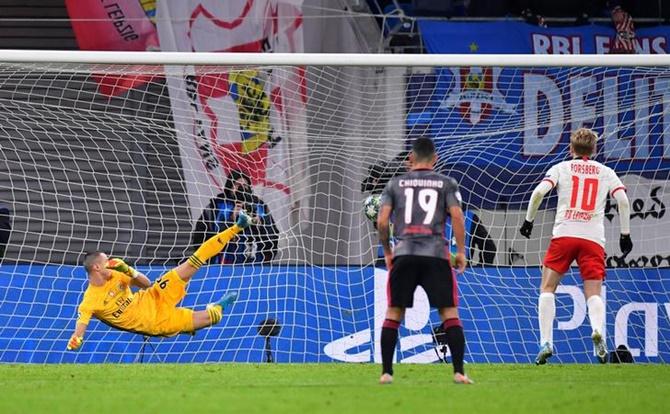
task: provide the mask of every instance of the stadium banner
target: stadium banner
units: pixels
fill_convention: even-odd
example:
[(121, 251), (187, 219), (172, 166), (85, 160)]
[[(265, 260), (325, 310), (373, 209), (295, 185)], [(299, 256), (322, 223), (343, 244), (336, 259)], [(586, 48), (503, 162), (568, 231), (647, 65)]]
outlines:
[[(379, 337), (386, 307), (386, 270), (372, 267), (319, 267), (313, 266), (213, 265), (205, 267), (189, 284), (187, 296), (179, 306), (200, 309), (233, 288), (241, 293), (239, 299), (226, 313), (220, 324), (190, 335), (152, 340), (144, 360), (155, 362), (263, 362), (265, 357), (263, 338), (256, 329), (265, 318), (276, 318), (281, 326), (280, 334), (270, 340), (276, 362), (380, 362)], [(83, 348), (77, 353), (64, 351), (75, 324), (78, 305), (87, 282), (83, 267), (44, 265), (1, 265), (0, 271), (0, 327), (0, 362), (58, 363), (63, 362), (137, 362), (143, 342), (141, 335), (118, 331), (94, 319), (89, 326)], [(537, 289), (541, 269), (522, 267), (482, 267), (469, 269), (459, 277), (460, 307), (467, 343), (466, 362), (532, 362), (538, 347), (537, 312)], [(670, 269), (649, 272), (641, 269), (609, 270), (604, 297), (606, 304), (606, 330), (608, 347), (626, 344), (638, 362), (666, 362), (670, 360)], [(576, 272), (570, 271), (557, 291), (557, 321), (555, 331), (556, 363), (595, 362), (585, 301)], [(437, 361), (431, 330), (439, 321), (436, 311), (429, 309), (425, 292), (418, 288), (414, 304), (401, 328), (397, 361), (427, 363)], [(166, 267), (138, 267), (153, 280), (165, 272)]]
[[(471, 53), (494, 54), (608, 54), (613, 45), (616, 33), (612, 25), (590, 25), (547, 28), (516, 21), (504, 21), (480, 23), (450, 22), (425, 20), (418, 22), (424, 43), (430, 53), (452, 53), (467, 54)], [(636, 37), (634, 41), (635, 52), (645, 54), (665, 54), (670, 52), (670, 26), (659, 26), (648, 28), (639, 28), (635, 30)]]
[[(208, 201), (224, 189), (226, 178), (231, 171), (241, 171), (250, 177), (255, 194), (267, 203), (281, 232), (287, 232), (301, 214), (306, 214), (304, 193), (307, 185), (301, 178), (306, 176), (306, 161), (294, 159), (293, 154), (306, 152), (306, 82), (304, 68), (250, 68), (227, 73), (221, 68), (185, 66), (166, 67), (171, 105), (180, 148), (192, 219), (197, 220)], [(161, 51), (222, 52), (303, 52), (302, 0), (235, 0), (227, 1), (163, 0), (157, 4), (157, 22)]]
[[(460, 184), (465, 202), (479, 208), (502, 209), (525, 209), (526, 198), (550, 166), (567, 158), (567, 146), (571, 132), (583, 126), (595, 129), (601, 136), (596, 159), (613, 168), (621, 175), (629, 172), (654, 180), (667, 180), (670, 173), (670, 79), (654, 76), (654, 70), (614, 68), (511, 68), (452, 67), (436, 69), (435, 73), (410, 75), (407, 102), (407, 128), (410, 136), (427, 135), (435, 137), (444, 166)], [(533, 36), (561, 36), (580, 46), (582, 54), (600, 50), (589, 47), (605, 42), (594, 40), (613, 36), (613, 29), (599, 26), (544, 28), (516, 22), (474, 23), (421, 22), (422, 34), (431, 53), (541, 53), (543, 49), (533, 48)], [(637, 30), (638, 42), (648, 46), (639, 50), (664, 53), (669, 46), (670, 26)]]
[[(619, 68), (510, 68), (453, 67), (436, 69), (435, 73), (411, 75), (408, 81), (407, 126), (410, 135), (429, 135), (435, 137), (445, 167), (459, 181), (465, 202), (480, 208), (525, 208), (525, 198), (550, 166), (567, 158), (567, 145), (571, 132), (583, 126), (594, 128), (601, 136), (597, 159), (621, 174), (631, 172), (653, 180), (667, 180), (670, 170), (670, 79), (654, 77), (654, 72)], [(421, 31), (430, 53), (548, 53), (532, 40), (538, 36), (571, 39), (568, 43), (581, 45), (573, 50), (588, 53), (606, 50), (595, 47), (614, 35), (613, 29), (603, 26), (544, 28), (517, 22), (473, 23), (421, 22)], [(664, 53), (670, 46), (670, 26), (637, 30), (637, 43), (641, 52)]]
[[(81, 50), (114, 51), (150, 51), (159, 49), (158, 37), (155, 24), (155, 1), (127, 0), (66, 0), (65, 4), (78, 45)], [(140, 74), (134, 75), (122, 75), (106, 74), (97, 76), (100, 92), (107, 95), (116, 96), (130, 89), (141, 86), (152, 79), (153, 75)]]
[(607, 254), (606, 263), (607, 268), (644, 267), (654, 269), (659, 267), (670, 268), (670, 250), (663, 240), (667, 237), (670, 231), (670, 222), (667, 209), (670, 205), (670, 180), (651, 180), (638, 175), (629, 174), (622, 177), (622, 182), (626, 187), (631, 209), (630, 215), (631, 233), (635, 239), (633, 251), (623, 258), (619, 249), (619, 222), (616, 201), (609, 197), (605, 209), (605, 224), (606, 250)]
[[(466, 206), (479, 210), (508, 212), (505, 219), (515, 223), (526, 206), (529, 195), (551, 165), (568, 158), (569, 134), (581, 127), (593, 128), (600, 136), (596, 159), (615, 170), (627, 186), (632, 209), (632, 233), (636, 241), (635, 250), (625, 258), (618, 257), (618, 221), (615, 203), (608, 203), (606, 221), (616, 224), (606, 226), (608, 265), (613, 267), (632, 266), (657, 267), (651, 262), (667, 262), (667, 254), (657, 242), (663, 238), (649, 234), (650, 224), (663, 235), (670, 231), (670, 222), (665, 217), (670, 169), (670, 80), (651, 68), (576, 68), (450, 67), (409, 75), (407, 101), (407, 127), (409, 139), (421, 135), (434, 136), (440, 155), (441, 169), (459, 182)], [(470, 23), (423, 21), (420, 27), (426, 46), (431, 53), (509, 53), (532, 54), (607, 53), (615, 33), (611, 27), (594, 25), (558, 28), (544, 28), (519, 22)], [(670, 49), (670, 25), (637, 30), (635, 44), (637, 53), (667, 53)], [(518, 227), (514, 227), (504, 243), (524, 245), (518, 238)], [(552, 194), (545, 203), (547, 209), (554, 208), (557, 198)], [(552, 231), (548, 228), (541, 233), (547, 237)], [(516, 251), (525, 251), (521, 246), (511, 246)], [(525, 264), (537, 264), (536, 259)]]

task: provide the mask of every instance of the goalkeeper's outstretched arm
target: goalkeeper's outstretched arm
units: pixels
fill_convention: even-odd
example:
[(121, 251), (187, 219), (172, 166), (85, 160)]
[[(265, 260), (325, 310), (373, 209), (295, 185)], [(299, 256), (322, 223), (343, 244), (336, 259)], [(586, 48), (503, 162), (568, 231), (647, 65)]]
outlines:
[(78, 309), (79, 313), (74, 332), (69, 339), (67, 346), (67, 350), (72, 351), (77, 351), (82, 346), (85, 332), (90, 321), (93, 315), (93, 311), (91, 310), (90, 303), (85, 296)]
[(118, 271), (127, 275), (132, 279), (131, 283), (135, 286), (140, 288), (145, 289), (151, 286), (151, 282), (146, 275), (143, 274), (127, 264), (121, 259), (115, 258), (111, 258), (107, 263), (107, 268)]
[(76, 351), (82, 346), (83, 342), (83, 338), (87, 328), (86, 324), (79, 322), (77, 322), (76, 328), (69, 341), (67, 346), (67, 350), (72, 351)]
[(151, 282), (150, 280), (147, 276), (143, 274), (138, 272), (137, 275), (133, 279), (131, 283), (135, 286), (140, 288), (141, 289), (145, 289), (150, 287), (151, 286)]

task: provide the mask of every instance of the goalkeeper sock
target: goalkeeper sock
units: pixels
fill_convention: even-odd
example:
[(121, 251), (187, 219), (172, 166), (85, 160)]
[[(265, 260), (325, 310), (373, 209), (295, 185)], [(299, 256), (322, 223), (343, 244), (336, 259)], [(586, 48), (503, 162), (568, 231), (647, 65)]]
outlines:
[(553, 324), (556, 310), (555, 307), (555, 297), (554, 293), (542, 292), (539, 297), (538, 311), (540, 331), (540, 346), (548, 343), (553, 346)]
[(243, 229), (237, 225), (233, 225), (224, 231), (212, 237), (203, 243), (188, 260), (189, 264), (195, 268), (198, 269), (211, 258), (221, 252), (221, 251), (229, 241)]
[(594, 295), (587, 299), (587, 305), (590, 322), (593, 331), (598, 331), (602, 336), (603, 332), (605, 314), (605, 307), (604, 303), (602, 299), (599, 295)]
[(398, 330), (401, 322), (389, 319), (385, 319), (383, 323), (381, 335), (381, 345), (383, 368), (382, 374), (387, 373), (393, 376), (393, 359), (398, 337)]
[(206, 310), (210, 318), (211, 324), (212, 325), (216, 324), (221, 321), (223, 312), (222, 306), (217, 304), (211, 304), (206, 307)]
[(206, 310), (210, 318), (211, 324), (213, 325), (219, 322), (222, 318), (223, 310), (235, 302), (238, 296), (238, 292), (234, 291), (227, 293), (217, 302), (207, 305)]
[(448, 346), (451, 354), (454, 373), (464, 374), (464, 360), (465, 340), (461, 321), (457, 318), (453, 318), (443, 321), (443, 328), (446, 334)]

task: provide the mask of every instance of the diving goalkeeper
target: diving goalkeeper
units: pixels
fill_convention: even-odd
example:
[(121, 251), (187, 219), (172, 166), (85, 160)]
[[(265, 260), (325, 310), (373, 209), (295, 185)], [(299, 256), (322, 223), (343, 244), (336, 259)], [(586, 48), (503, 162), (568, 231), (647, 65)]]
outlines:
[[(152, 284), (148, 278), (128, 265), (121, 259), (109, 259), (105, 253), (97, 251), (86, 254), (83, 264), (88, 274), (89, 283), (79, 308), (79, 315), (74, 333), (68, 342), (67, 349), (75, 352), (82, 346), (84, 334), (92, 316), (117, 329), (152, 336), (171, 336), (181, 333), (191, 333), (219, 322), (222, 318), (224, 308), (234, 302), (237, 297), (237, 292), (226, 293), (218, 302), (207, 305), (205, 310), (197, 311), (176, 306), (186, 294), (186, 284), (202, 265), (222, 250), (229, 241), (249, 225), (251, 219), (244, 212), (240, 212), (234, 225), (207, 240), (183, 263), (160, 277)], [(130, 284), (140, 288), (135, 294), (130, 290)]]

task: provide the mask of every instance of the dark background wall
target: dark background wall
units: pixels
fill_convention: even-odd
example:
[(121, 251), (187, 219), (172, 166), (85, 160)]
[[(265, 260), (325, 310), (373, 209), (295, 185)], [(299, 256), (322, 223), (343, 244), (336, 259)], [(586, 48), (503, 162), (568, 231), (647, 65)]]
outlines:
[(0, 0), (0, 49), (77, 49), (77, 44), (69, 22), (67, 13), (63, 0)]
[[(10, 206), (13, 214), (13, 228), (5, 260), (44, 263), (77, 263), (85, 250), (102, 249), (129, 259), (152, 263), (172, 263), (182, 258), (188, 248), (191, 226), (181, 173), (181, 163), (171, 117), (167, 89), (160, 79), (121, 98), (113, 99), (97, 94), (97, 82), (83, 71), (72, 75), (55, 68), (0, 65), (0, 201)], [(63, 0), (0, 0), (0, 49), (78, 49)]]

